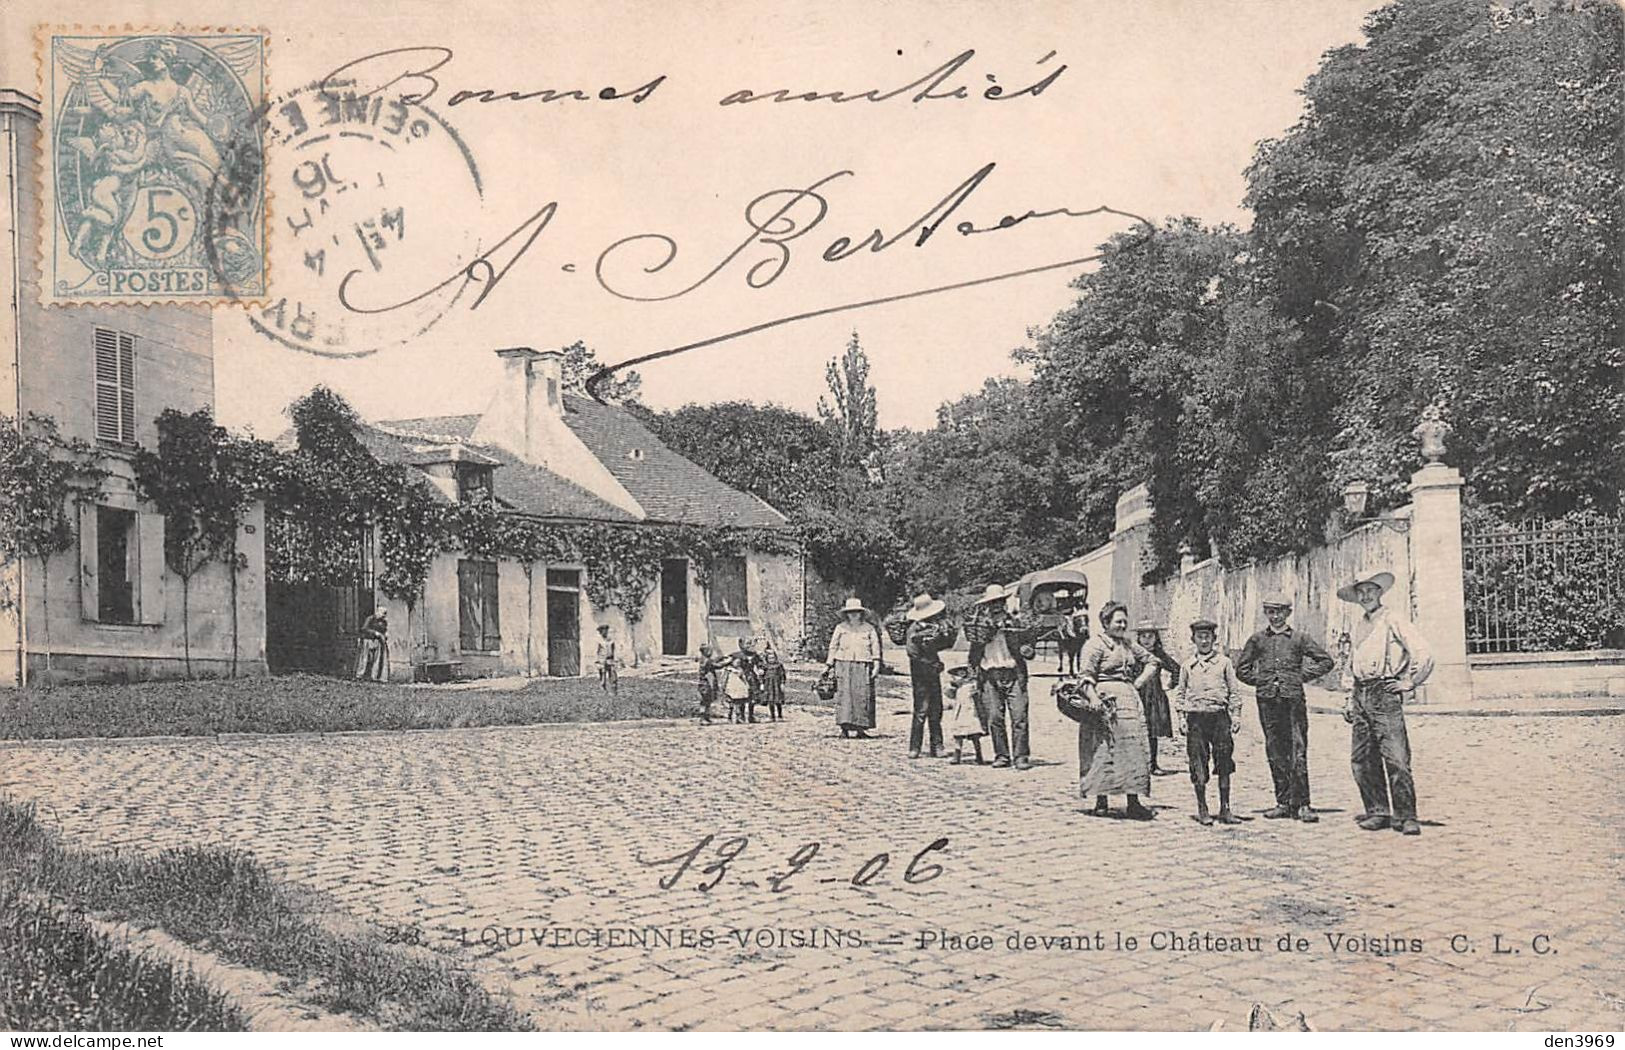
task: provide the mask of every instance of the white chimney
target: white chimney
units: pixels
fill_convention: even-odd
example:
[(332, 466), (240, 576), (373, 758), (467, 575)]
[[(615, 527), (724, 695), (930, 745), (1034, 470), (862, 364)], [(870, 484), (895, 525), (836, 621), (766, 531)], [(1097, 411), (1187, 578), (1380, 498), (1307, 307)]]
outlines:
[(533, 410), (539, 406), (553, 417), (562, 417), (563, 364), (564, 358), (562, 351), (546, 350), (537, 353), (531, 364), (530, 370), (533, 386)]
[(495, 351), (503, 363), (503, 372), (497, 390), (471, 436), (474, 441), (498, 446), (529, 462), (543, 462), (533, 456), (539, 436), (532, 425), (532, 363), (542, 355), (526, 346)]
[(563, 403), (563, 353), (557, 350), (537, 351), (526, 346), (495, 351), (504, 364), (500, 385), (470, 437), (475, 442), (499, 446), (526, 462), (547, 468), (639, 518), (646, 516), (643, 509), (618, 480), (565, 423)]

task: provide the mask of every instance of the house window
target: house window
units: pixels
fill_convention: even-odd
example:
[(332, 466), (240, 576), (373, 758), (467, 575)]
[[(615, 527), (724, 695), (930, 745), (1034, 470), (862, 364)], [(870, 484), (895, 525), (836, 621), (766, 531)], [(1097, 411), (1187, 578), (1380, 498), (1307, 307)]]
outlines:
[(98, 505), (95, 509), (97, 516), (97, 546), (96, 559), (98, 582), (97, 620), (102, 623), (131, 624), (136, 622), (136, 592), (139, 579), (139, 549), (136, 539), (136, 514), (132, 511)]
[(473, 464), (458, 464), (456, 470), (459, 502), (482, 502), (493, 498), (493, 467)]
[(129, 334), (99, 327), (94, 329), (95, 383), (95, 431), (98, 441), (126, 445), (135, 444), (135, 405), (134, 394), (135, 338)]
[(164, 622), (166, 607), (165, 518), (161, 515), (123, 508), (85, 503), (79, 505), (80, 605), (83, 620), (110, 625), (154, 625)]
[(466, 651), (498, 651), (501, 643), (499, 617), (498, 584), (498, 564), (492, 561), (460, 560), (458, 566), (460, 627), (460, 647)]
[(744, 618), (749, 616), (748, 596), (746, 578), (746, 559), (742, 557), (719, 557), (712, 565), (710, 592), (710, 616)]

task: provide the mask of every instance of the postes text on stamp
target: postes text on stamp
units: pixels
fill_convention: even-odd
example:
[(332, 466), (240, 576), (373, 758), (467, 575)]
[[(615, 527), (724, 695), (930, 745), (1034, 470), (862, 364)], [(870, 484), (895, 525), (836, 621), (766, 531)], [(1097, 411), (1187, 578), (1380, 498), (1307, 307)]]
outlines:
[[(252, 126), (267, 94), (265, 36), (249, 32), (96, 30), (46, 28), (40, 34), (43, 104), (47, 124), (41, 139), (41, 183), (46, 207), (41, 228), (42, 300), (47, 304), (176, 301), (204, 302), (263, 295), (266, 290), (266, 202), (260, 138), (240, 131)], [(241, 173), (255, 184), (233, 187), (231, 215), (216, 216), (216, 241), (229, 243), (231, 291), (222, 288), (205, 236), (205, 207), (222, 171)]]

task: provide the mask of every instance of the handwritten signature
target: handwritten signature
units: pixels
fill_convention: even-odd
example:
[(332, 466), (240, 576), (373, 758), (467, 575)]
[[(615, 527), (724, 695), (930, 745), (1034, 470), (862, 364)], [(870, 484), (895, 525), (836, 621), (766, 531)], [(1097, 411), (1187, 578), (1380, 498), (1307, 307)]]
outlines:
[[(789, 268), (795, 252), (791, 245), (825, 223), (832, 209), (824, 189), (855, 174), (841, 169), (800, 188), (779, 188), (757, 195), (743, 209), (747, 231), (723, 257), (670, 291), (634, 290), (611, 271), (639, 273), (651, 279), (663, 274), (679, 257), (679, 244), (670, 234), (644, 233), (623, 238), (603, 249), (593, 270), (597, 282), (608, 294), (629, 302), (665, 302), (691, 294), (731, 268), (744, 267), (745, 286), (756, 291), (774, 284)], [(380, 305), (364, 303), (353, 282), (365, 275), (361, 269), (349, 271), (339, 283), (338, 296), (345, 309), (362, 314), (378, 314), (404, 308), (452, 288), (455, 298), (472, 287), (478, 290), (468, 309), (477, 309), (512, 271), (558, 214), (561, 205), (555, 200), (540, 207), (478, 257), (433, 286), (402, 301)], [(615, 372), (810, 318), (964, 289), (1055, 270), (1076, 268), (1099, 258), (1098, 251), (1079, 256), (932, 287), (828, 306), (786, 315), (686, 344), (641, 355), (604, 368), (588, 379), (587, 392), (594, 394)], [(825, 263), (839, 263), (861, 253), (880, 254), (902, 244), (918, 250), (932, 240), (997, 169), (989, 161), (914, 219), (858, 237), (837, 236), (817, 256)], [(1106, 206), (1081, 210), (1061, 207), (1010, 214), (983, 224), (961, 218), (949, 228), (961, 238), (1004, 232), (1035, 221), (1113, 216), (1134, 221), (1142, 230), (1126, 247), (1136, 247), (1154, 234), (1155, 228), (1147, 218)]]
[[(698, 873), (700, 877), (693, 888), (706, 893), (715, 888), (727, 877), (732, 866), (746, 851), (750, 843), (749, 836), (735, 836), (722, 841)], [(687, 849), (671, 856), (652, 860), (637, 859), (646, 867), (675, 867), (656, 882), (661, 890), (671, 890), (677, 885), (713, 844), (717, 836), (709, 833)], [(932, 858), (948, 848), (949, 840), (940, 836), (914, 854), (903, 872), (903, 881), (910, 885), (919, 885), (939, 877), (945, 869)], [(765, 881), (771, 893), (787, 892), (791, 880), (803, 872), (821, 852), (822, 844), (816, 841), (803, 844), (787, 858), (785, 870), (772, 872)], [(890, 851), (885, 851), (872, 856), (856, 869), (849, 879), (825, 878), (819, 881), (826, 883), (847, 881), (854, 887), (866, 887), (882, 876), (891, 863)]]

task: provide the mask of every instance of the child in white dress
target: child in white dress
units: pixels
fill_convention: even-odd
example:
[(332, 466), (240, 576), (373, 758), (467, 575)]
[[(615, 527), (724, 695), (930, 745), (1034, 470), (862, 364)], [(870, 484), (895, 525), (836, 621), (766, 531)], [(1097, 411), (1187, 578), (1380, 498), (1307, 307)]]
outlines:
[(985, 764), (980, 741), (986, 732), (976, 700), (976, 685), (973, 672), (967, 667), (957, 667), (948, 671), (949, 684), (945, 692), (950, 709), (949, 730), (954, 739), (955, 748), (951, 761), (953, 765), (963, 762), (963, 751), (967, 741), (974, 747), (976, 764)]

